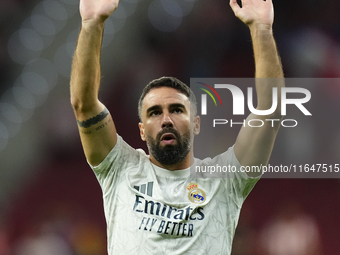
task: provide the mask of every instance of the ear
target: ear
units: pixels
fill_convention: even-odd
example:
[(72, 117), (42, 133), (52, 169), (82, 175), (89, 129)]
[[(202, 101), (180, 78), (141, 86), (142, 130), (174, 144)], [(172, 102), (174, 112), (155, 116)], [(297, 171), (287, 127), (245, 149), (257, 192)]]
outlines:
[(201, 117), (197, 116), (194, 118), (193, 125), (193, 131), (194, 135), (198, 135), (200, 132), (200, 118)]
[(144, 128), (144, 124), (141, 122), (139, 122), (138, 127), (139, 125), (141, 139), (144, 141), (146, 141)]

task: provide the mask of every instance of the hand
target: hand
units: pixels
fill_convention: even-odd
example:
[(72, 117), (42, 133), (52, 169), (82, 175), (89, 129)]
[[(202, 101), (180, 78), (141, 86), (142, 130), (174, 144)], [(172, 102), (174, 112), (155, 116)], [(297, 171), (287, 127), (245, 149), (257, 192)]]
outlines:
[(272, 0), (242, 0), (242, 8), (238, 5), (237, 0), (230, 0), (230, 5), (236, 17), (237, 17), (244, 23), (250, 27), (254, 25), (259, 25), (272, 26), (274, 18), (274, 14)]
[(91, 21), (91, 20), (95, 21), (104, 22), (112, 13), (118, 6), (119, 0), (80, 0), (80, 12), (82, 19), (82, 21)]

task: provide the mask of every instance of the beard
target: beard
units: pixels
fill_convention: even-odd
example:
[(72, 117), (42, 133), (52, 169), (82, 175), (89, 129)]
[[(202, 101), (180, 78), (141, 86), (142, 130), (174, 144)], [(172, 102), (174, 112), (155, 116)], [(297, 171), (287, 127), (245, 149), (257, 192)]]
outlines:
[[(158, 133), (155, 139), (150, 136), (146, 135), (146, 139), (147, 145), (149, 152), (157, 161), (163, 165), (173, 165), (178, 163), (182, 161), (186, 157), (189, 152), (191, 148), (190, 130), (182, 136), (175, 129), (171, 128), (165, 128), (160, 132)], [(177, 143), (174, 145), (169, 145), (161, 146), (161, 136), (166, 133), (172, 133), (176, 138)]]

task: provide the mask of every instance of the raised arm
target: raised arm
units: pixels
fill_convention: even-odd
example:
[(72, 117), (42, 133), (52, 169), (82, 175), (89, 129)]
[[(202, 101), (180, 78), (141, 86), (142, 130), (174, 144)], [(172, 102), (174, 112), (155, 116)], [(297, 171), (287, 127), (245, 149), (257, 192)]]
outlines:
[(100, 63), (100, 58), (102, 41), (104, 26), (104, 22), (117, 7), (119, 0), (80, 0), (80, 12), (82, 20), (82, 25), (77, 44), (73, 60), (72, 66), (70, 87), (71, 95), (71, 102), (77, 121), (80, 135), (85, 155), (90, 164), (94, 166), (98, 165), (106, 156), (114, 146), (117, 140), (116, 130), (110, 114), (104, 105), (98, 99), (98, 94), (101, 76)]
[[(242, 127), (235, 143), (235, 155), (243, 166), (262, 166), (267, 164), (273, 148), (274, 143), (280, 124), (280, 120), (282, 119), (280, 105), (280, 90), (284, 85), (283, 72), (275, 41), (273, 35), (272, 26), (274, 18), (274, 14), (272, 0), (242, 0), (242, 7), (239, 6), (236, 0), (230, 0), (230, 5), (237, 17), (249, 27), (253, 45), (255, 64), (256, 89), (257, 95), (258, 105), (256, 109), (261, 110), (266, 110), (271, 108), (272, 104), (272, 89), (276, 87), (278, 90), (278, 105), (275, 112), (268, 116), (263, 116), (252, 114), (247, 118), (246, 123), (251, 119), (261, 119), (265, 124), (261, 127)], [(247, 174), (255, 177), (258, 173), (249, 173)], [(276, 121), (266, 121), (266, 119), (276, 119)]]

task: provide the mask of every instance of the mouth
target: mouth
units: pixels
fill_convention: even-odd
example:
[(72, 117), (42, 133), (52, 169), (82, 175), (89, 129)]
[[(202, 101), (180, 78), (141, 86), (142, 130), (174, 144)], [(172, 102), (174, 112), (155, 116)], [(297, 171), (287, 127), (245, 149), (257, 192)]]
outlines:
[(161, 142), (167, 145), (172, 144), (176, 142), (176, 136), (174, 134), (170, 133), (166, 133), (162, 135), (160, 141), (161, 139)]

